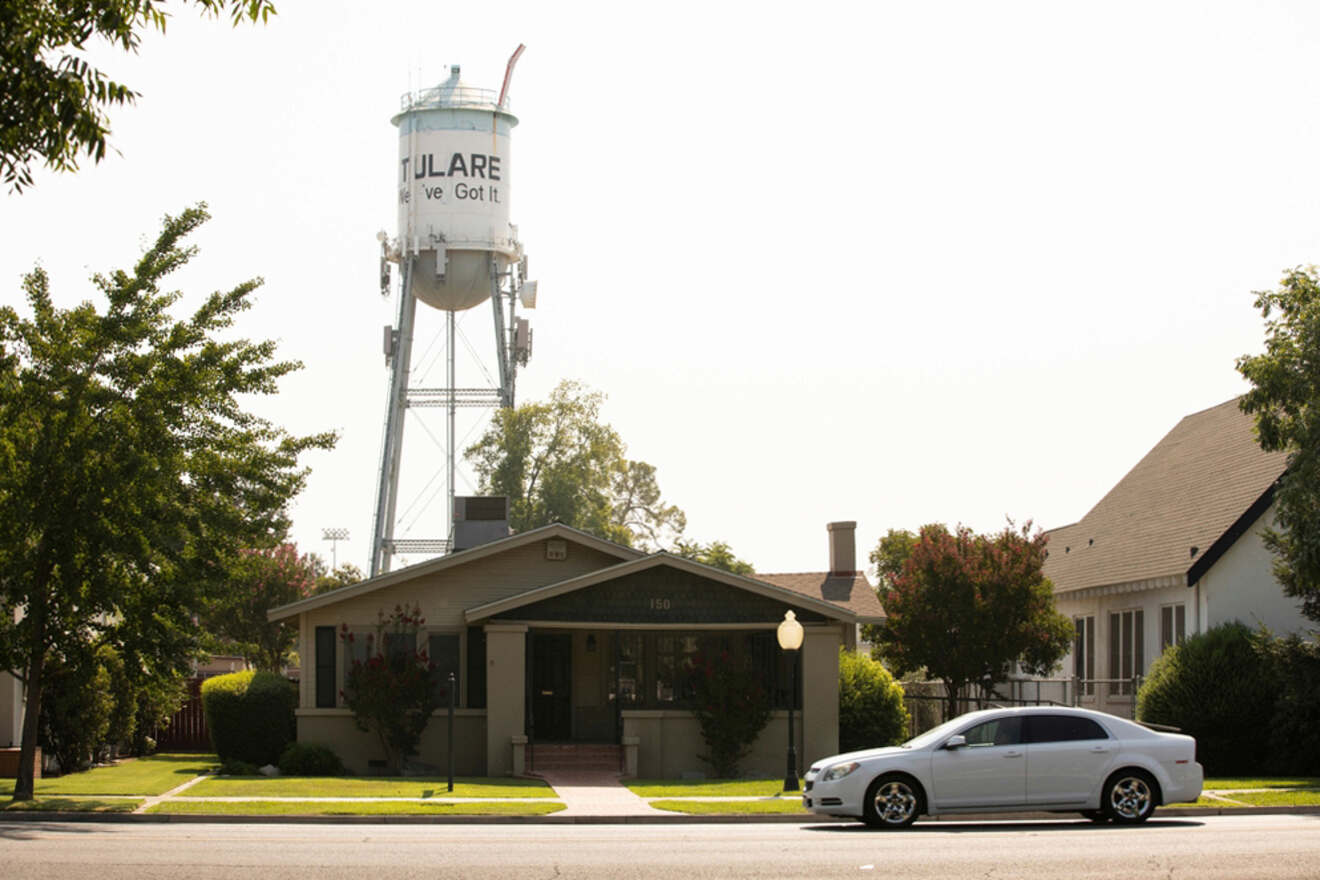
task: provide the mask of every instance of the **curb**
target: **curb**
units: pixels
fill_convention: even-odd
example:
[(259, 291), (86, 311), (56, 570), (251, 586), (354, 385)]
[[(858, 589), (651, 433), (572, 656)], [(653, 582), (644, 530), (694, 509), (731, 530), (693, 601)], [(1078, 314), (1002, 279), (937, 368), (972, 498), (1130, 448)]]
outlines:
[[(12, 822), (106, 823), (121, 824), (270, 824), (417, 825), (456, 824), (528, 825), (532, 824), (579, 825), (763, 824), (767, 823), (809, 825), (852, 824), (854, 820), (802, 814), (724, 815), (674, 814), (661, 815), (511, 816), (329, 816), (321, 815), (287, 816), (202, 815), (6, 811), (0, 813), (0, 825)], [(1190, 808), (1158, 809), (1153, 819), (1235, 815), (1320, 815), (1320, 805), (1289, 807)], [(1050, 820), (1055, 821), (1073, 818), (1069, 813), (1026, 812), (1022, 813), (990, 813), (947, 815), (919, 820), (920, 824), (1001, 821)]]

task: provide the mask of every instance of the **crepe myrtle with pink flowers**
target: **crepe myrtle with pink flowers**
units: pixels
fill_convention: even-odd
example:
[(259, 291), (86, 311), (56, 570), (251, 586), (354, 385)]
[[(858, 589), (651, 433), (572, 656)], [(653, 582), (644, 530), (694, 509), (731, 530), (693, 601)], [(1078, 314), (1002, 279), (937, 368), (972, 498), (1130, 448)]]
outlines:
[(425, 622), (419, 606), (396, 605), (392, 613), (379, 612), (374, 633), (367, 634), (361, 647), (346, 623), (341, 625), (339, 635), (352, 659), (341, 694), (360, 730), (375, 733), (385, 754), (388, 768), (400, 773), (404, 759), (416, 753), (418, 744), (434, 710), (448, 699), (435, 665), (431, 662), (426, 650), (417, 648), (417, 634)]

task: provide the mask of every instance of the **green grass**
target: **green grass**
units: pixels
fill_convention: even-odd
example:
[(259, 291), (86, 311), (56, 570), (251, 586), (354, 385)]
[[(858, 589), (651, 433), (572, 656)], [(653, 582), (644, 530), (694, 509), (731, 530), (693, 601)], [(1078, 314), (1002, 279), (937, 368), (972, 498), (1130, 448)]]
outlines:
[(1204, 780), (1203, 789), (1208, 790), (1263, 789), (1311, 788), (1320, 787), (1320, 778), (1312, 777), (1270, 777), (1250, 778), (1228, 777), (1226, 778), (1208, 778)]
[(677, 799), (651, 800), (650, 805), (658, 809), (674, 812), (699, 815), (793, 814), (808, 815), (808, 811), (803, 808), (800, 800), (779, 799), (738, 801), (701, 801)]
[(562, 802), (552, 801), (533, 803), (487, 802), (465, 803), (448, 801), (426, 802), (356, 802), (352, 801), (316, 802), (250, 801), (242, 802), (184, 802), (169, 800), (148, 809), (150, 813), (213, 815), (219, 814), (240, 815), (443, 815), (451, 816), (470, 815), (544, 815), (558, 812), (566, 807)]
[(1314, 789), (1287, 789), (1256, 792), (1235, 792), (1231, 794), (1232, 799), (1240, 802), (1249, 806), (1313, 806), (1320, 805), (1320, 790)]
[(1204, 807), (1213, 808), (1233, 807), (1235, 805), (1227, 801), (1202, 795), (1194, 802), (1183, 802), (1164, 805), (1171, 808), (1200, 808)]
[(39, 797), (29, 801), (14, 802), (10, 799), (1, 802), (0, 810), (21, 812), (26, 811), (122, 813), (133, 811), (143, 803), (143, 799), (129, 799), (109, 800)]
[(206, 779), (186, 791), (188, 797), (318, 797), (341, 798), (366, 797), (451, 798), (552, 798), (556, 796), (553, 790), (541, 780), (500, 778), (455, 778), (454, 792), (448, 792), (446, 778), (404, 777), (217, 777)]
[(624, 782), (627, 788), (639, 796), (646, 798), (667, 797), (671, 798), (724, 796), (729, 797), (772, 797), (782, 793), (783, 778), (770, 779), (716, 780), (682, 780), (640, 779)]
[(159, 795), (219, 765), (215, 755), (179, 754), (159, 754), (142, 758), (125, 760), (115, 765), (36, 781), (34, 793), (38, 795)]

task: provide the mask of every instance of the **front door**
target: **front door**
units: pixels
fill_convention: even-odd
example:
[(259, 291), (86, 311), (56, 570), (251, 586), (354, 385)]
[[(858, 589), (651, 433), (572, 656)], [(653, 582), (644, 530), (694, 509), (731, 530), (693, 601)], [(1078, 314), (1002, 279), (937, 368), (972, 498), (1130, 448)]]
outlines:
[(532, 633), (532, 687), (533, 735), (537, 741), (566, 741), (572, 738), (571, 711), (571, 676), (572, 636), (566, 633)]

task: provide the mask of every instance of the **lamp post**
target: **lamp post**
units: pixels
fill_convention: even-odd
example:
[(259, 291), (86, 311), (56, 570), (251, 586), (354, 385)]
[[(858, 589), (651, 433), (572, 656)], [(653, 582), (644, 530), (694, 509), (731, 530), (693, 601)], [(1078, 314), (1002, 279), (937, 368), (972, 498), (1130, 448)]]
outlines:
[(802, 645), (804, 634), (802, 625), (797, 622), (795, 613), (789, 609), (777, 629), (777, 639), (781, 649), (792, 654), (793, 680), (789, 703), (787, 763), (783, 791), (798, 791), (799, 787), (793, 718), (798, 688), (797, 679), (798, 652)]

